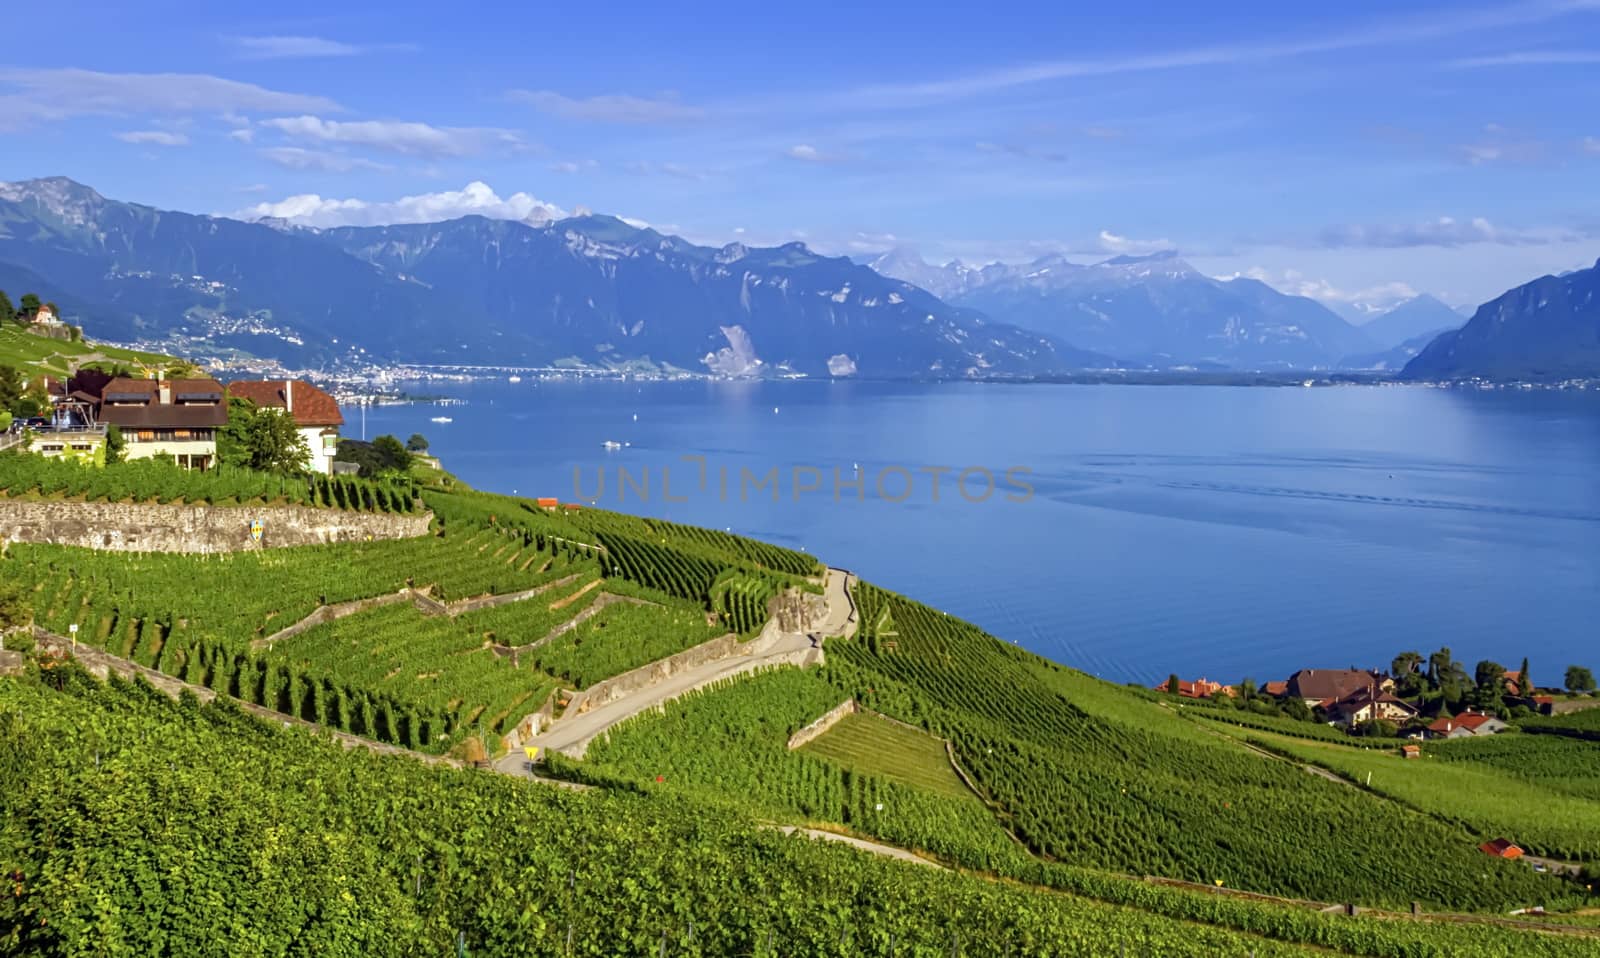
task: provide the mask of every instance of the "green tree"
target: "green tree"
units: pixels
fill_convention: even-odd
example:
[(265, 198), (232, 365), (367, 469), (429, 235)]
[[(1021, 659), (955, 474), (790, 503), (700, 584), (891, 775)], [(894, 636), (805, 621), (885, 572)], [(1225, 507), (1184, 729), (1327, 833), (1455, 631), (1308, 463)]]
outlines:
[(20, 302), (19, 316), (28, 322), (32, 321), (42, 305), (40, 298), (35, 294), (30, 292), (23, 295)]
[(1525, 656), (1522, 660), (1517, 681), (1518, 687), (1518, 694), (1525, 697), (1531, 697), (1535, 692), (1535, 687), (1532, 681), (1529, 665), (1529, 659)]
[(28, 601), (29, 592), (20, 581), (13, 579), (0, 580), (0, 632), (7, 632), (27, 624), (32, 619)]
[(307, 442), (287, 409), (269, 408), (256, 410), (247, 432), (248, 465), (254, 469), (286, 475), (303, 473), (309, 470), (311, 453)]
[(1504, 666), (1490, 660), (1481, 660), (1475, 667), (1474, 678), (1475, 684), (1480, 692), (1493, 692), (1497, 695), (1504, 687), (1506, 670)]
[(411, 455), (395, 436), (389, 435), (382, 435), (375, 438), (373, 442), (373, 449), (384, 463), (386, 468), (398, 472), (405, 472), (409, 470), (411, 463)]
[(1589, 668), (1571, 664), (1566, 670), (1564, 678), (1565, 689), (1574, 693), (1582, 693), (1593, 692), (1596, 688), (1596, 683), (1593, 673)]
[(1257, 684), (1253, 678), (1246, 677), (1240, 681), (1236, 689), (1239, 700), (1242, 704), (1248, 703), (1256, 698), (1258, 694), (1258, 688)]
[(119, 426), (115, 424), (109, 424), (106, 431), (105, 450), (105, 463), (114, 464), (122, 461), (125, 453), (126, 441)]
[(228, 400), (228, 420), (217, 432), (217, 456), (219, 464), (241, 468), (249, 468), (249, 433), (257, 408), (253, 401), (232, 396)]
[(0, 290), (0, 323), (10, 322), (15, 320), (16, 316), (16, 308), (10, 299), (3, 290)]
[(425, 453), (429, 450), (429, 442), (421, 433), (413, 433), (406, 442), (406, 448), (408, 452)]
[(1391, 663), (1391, 672), (1395, 679), (1399, 695), (1417, 695), (1421, 690), (1421, 679), (1420, 670), (1423, 658), (1419, 651), (1405, 651), (1396, 656)]
[(231, 396), (228, 408), (228, 422), (217, 432), (218, 461), (224, 465), (283, 474), (303, 473), (310, 468), (310, 448), (287, 409), (260, 408), (253, 401)]
[(0, 368), (0, 406), (10, 411), (15, 412), (18, 403), (22, 397), (24, 385), (21, 375), (15, 367), (3, 364)]
[(1166, 691), (1171, 694), (1178, 695), (1181, 685), (1179, 677), (1174, 673), (1169, 676), (1166, 685)]

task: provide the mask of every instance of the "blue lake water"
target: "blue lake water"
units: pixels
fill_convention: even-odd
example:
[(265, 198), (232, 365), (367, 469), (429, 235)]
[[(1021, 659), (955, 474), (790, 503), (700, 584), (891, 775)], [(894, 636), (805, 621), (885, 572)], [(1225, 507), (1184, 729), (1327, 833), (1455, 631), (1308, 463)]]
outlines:
[[(944, 385), (858, 383), (526, 383), (453, 386), (465, 407), (387, 406), (368, 412), (367, 434), (424, 432), (448, 468), (479, 489), (588, 501), (605, 480), (601, 506), (735, 531), (808, 551), (881, 585), (939, 607), (1055, 660), (1116, 681), (1155, 682), (1167, 676), (1276, 679), (1299, 667), (1385, 666), (1397, 651), (1449, 646), (1469, 670), (1480, 657), (1515, 666), (1525, 654), (1546, 683), (1574, 662), (1600, 667), (1600, 393), (1484, 392), (1388, 387), (1315, 388)], [(864, 492), (834, 487), (858, 466), (867, 478)], [(777, 490), (749, 485), (777, 468)], [(360, 435), (360, 413), (351, 409), (345, 435)]]

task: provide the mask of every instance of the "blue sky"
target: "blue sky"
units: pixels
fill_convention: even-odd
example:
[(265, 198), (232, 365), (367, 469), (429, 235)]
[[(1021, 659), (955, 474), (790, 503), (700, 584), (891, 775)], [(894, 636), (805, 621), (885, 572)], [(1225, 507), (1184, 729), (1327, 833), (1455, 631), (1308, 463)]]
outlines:
[(1017, 260), (1060, 249), (1080, 259), (1174, 245), (1199, 267), (1219, 275), (1241, 272), (1333, 302), (1428, 290), (1454, 303), (1478, 302), (1534, 276), (1593, 263), (1600, 253), (1600, 0), (1531, 0), (1507, 3), (1190, 4), (788, 4), (313, 4), (89, 3), (61, 0), (7, 10), (12, 65), (0, 67), (1, 180), (64, 173), (113, 197), (202, 213), (275, 212), (312, 224), (589, 209), (638, 219), (701, 242), (775, 243), (799, 238), (824, 251), (855, 254), (908, 244), (932, 259)]

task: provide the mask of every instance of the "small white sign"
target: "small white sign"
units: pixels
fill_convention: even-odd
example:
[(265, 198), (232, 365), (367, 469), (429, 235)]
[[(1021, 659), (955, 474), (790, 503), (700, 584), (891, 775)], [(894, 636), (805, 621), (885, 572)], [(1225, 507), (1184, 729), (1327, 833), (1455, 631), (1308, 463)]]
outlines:
[(75, 635), (79, 630), (79, 626), (76, 624), (70, 624), (69, 627), (69, 633)]

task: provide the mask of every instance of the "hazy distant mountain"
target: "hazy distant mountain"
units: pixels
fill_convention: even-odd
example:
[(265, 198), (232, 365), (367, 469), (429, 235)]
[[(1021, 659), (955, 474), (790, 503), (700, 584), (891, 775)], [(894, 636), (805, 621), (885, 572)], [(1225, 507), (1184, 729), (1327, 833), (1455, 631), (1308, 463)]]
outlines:
[(1380, 347), (1392, 347), (1426, 334), (1434, 334), (1463, 326), (1463, 317), (1452, 308), (1430, 295), (1422, 294), (1399, 304), (1361, 326), (1360, 330)]
[(642, 360), (693, 370), (745, 375), (784, 369), (819, 375), (950, 376), (1024, 373), (1109, 364), (1107, 360), (945, 303), (926, 291), (842, 259), (819, 256), (798, 243), (772, 249), (701, 247), (608, 217), (584, 216), (549, 224), (467, 218), (442, 223), (319, 231), (165, 211), (111, 200), (63, 177), (0, 185), (0, 264), (31, 271), (83, 307), (97, 335), (115, 339), (179, 333), (273, 357), (310, 362), (355, 355), (396, 360), (488, 364), (544, 364), (559, 361), (612, 366)]
[(1600, 261), (1594, 267), (1557, 276), (1546, 276), (1509, 291), (1478, 308), (1469, 323), (1432, 341), (1404, 370), (1405, 378), (1426, 380), (1477, 377), (1492, 379), (1551, 380), (1600, 377)]
[(1355, 370), (1400, 371), (1416, 356), (1422, 352), (1432, 341), (1450, 330), (1433, 330), (1414, 337), (1386, 350), (1354, 355), (1345, 357), (1339, 364), (1341, 368)]
[[(1130, 360), (1166, 366), (1209, 365), (1256, 369), (1332, 367), (1344, 356), (1373, 350), (1373, 343), (1357, 329), (1316, 301), (1283, 294), (1253, 279), (1218, 280), (1201, 274), (1171, 251), (1144, 256), (1120, 256), (1092, 265), (1076, 264), (1054, 254), (1020, 266), (995, 265), (959, 273), (960, 286), (949, 297), (953, 304), (974, 308), (998, 320), (1047, 333), (1080, 347)], [(920, 259), (898, 254), (874, 262), (882, 268), (920, 275)], [(943, 266), (941, 282), (955, 284), (957, 272)]]

